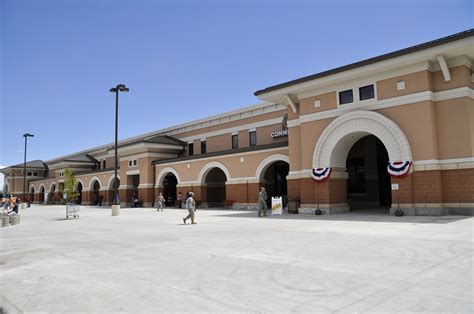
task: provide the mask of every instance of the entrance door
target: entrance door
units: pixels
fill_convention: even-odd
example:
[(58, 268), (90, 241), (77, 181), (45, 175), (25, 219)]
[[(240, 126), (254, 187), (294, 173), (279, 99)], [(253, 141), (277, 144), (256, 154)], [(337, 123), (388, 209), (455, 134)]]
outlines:
[(178, 182), (176, 176), (172, 173), (168, 173), (163, 180), (163, 198), (164, 196), (166, 206), (174, 206), (175, 202), (176, 202), (177, 196), (176, 187)]
[(207, 202), (209, 207), (224, 207), (224, 201), (226, 198), (226, 188), (225, 184), (227, 180), (225, 173), (221, 169), (217, 168), (213, 168), (207, 175), (205, 180), (207, 192), (206, 197), (207, 195)]
[(268, 196), (267, 201), (267, 205), (270, 209), (271, 205), (271, 198), (276, 196), (283, 197), (283, 206), (286, 207), (287, 199), (287, 182), (286, 178), (289, 172), (289, 164), (284, 161), (277, 161), (269, 166), (265, 172), (263, 179), (265, 183), (265, 187)]
[(391, 205), (391, 193), (390, 178), (386, 168), (389, 160), (387, 151), (381, 141), (373, 135), (369, 135), (364, 137), (355, 143), (350, 150), (346, 162), (346, 169), (348, 174), (347, 187), (347, 200), (348, 204), (352, 210), (365, 209), (380, 209), (384, 212), (389, 213), (388, 209)]

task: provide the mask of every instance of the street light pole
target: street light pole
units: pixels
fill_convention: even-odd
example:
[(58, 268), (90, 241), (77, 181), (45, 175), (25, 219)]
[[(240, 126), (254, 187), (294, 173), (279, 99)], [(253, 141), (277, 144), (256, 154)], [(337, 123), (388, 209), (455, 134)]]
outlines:
[(34, 137), (34, 135), (29, 133), (26, 133), (22, 136), (25, 138), (24, 157), (23, 174), (24, 178), (23, 183), (23, 198), (26, 198), (26, 165), (27, 147), (27, 138), (30, 137)]
[(119, 215), (120, 204), (118, 200), (119, 199), (118, 194), (118, 106), (119, 92), (127, 92), (130, 90), (123, 84), (118, 84), (117, 86), (110, 89), (110, 93), (111, 92), (115, 93), (116, 98), (115, 109), (115, 154), (114, 177), (114, 198), (112, 208), (112, 216)]

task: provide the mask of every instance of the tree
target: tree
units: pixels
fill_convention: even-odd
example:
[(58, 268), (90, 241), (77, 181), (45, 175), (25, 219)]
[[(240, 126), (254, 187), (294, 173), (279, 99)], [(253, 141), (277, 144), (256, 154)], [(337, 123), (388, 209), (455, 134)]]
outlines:
[(67, 168), (64, 173), (65, 178), (64, 185), (64, 191), (66, 194), (67, 202), (69, 202), (75, 199), (79, 194), (76, 190), (75, 192), (75, 187), (77, 182), (77, 178), (73, 175), (71, 169)]

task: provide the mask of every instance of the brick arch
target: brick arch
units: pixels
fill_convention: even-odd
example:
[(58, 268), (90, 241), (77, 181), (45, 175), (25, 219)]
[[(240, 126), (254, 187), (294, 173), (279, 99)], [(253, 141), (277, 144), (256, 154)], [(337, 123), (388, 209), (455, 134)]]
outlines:
[[(106, 188), (113, 190), (113, 182), (115, 178), (115, 175), (111, 175), (111, 176), (108, 181)], [(117, 181), (118, 179), (120, 183), (120, 176), (121, 175), (117, 174)], [(101, 187), (102, 189), (102, 186)]]
[(103, 185), (100, 180), (97, 176), (94, 176), (90, 181), (89, 186), (89, 190), (93, 191), (93, 188), (95, 181), (98, 181), (100, 188), (100, 189), (103, 188)]
[(176, 177), (178, 184), (181, 182), (180, 177), (178, 173), (174, 168), (170, 167), (165, 167), (167, 168), (162, 169), (158, 175), (156, 181), (156, 186), (161, 187), (163, 186), (163, 181), (166, 176), (170, 173), (171, 173)]
[(198, 178), (198, 182), (205, 184), (206, 177), (209, 172), (214, 168), (218, 168), (223, 171), (226, 176), (227, 181), (231, 180), (230, 172), (229, 171), (225, 165), (219, 162), (214, 161), (207, 164), (202, 168), (199, 174)]
[(352, 146), (360, 139), (367, 135), (373, 135), (380, 139), (387, 150), (390, 161), (412, 160), (412, 155), (409, 143), (404, 133), (396, 123), (384, 116), (378, 113), (370, 111), (354, 111), (340, 116), (330, 123), (322, 133), (316, 145), (313, 155), (313, 167), (324, 167), (328, 166), (332, 167), (345, 168), (347, 155)]
[(264, 177), (265, 173), (269, 166), (275, 162), (279, 161), (283, 161), (289, 164), (289, 157), (286, 155), (280, 154), (276, 154), (267, 157), (261, 162), (257, 168), (255, 176), (257, 180), (263, 180), (263, 175)]
[(77, 189), (80, 182), (82, 186), (82, 189), (86, 188), (85, 187), (83, 181), (79, 178), (77, 178), (76, 181), (76, 183), (74, 187), (74, 191), (77, 191)]

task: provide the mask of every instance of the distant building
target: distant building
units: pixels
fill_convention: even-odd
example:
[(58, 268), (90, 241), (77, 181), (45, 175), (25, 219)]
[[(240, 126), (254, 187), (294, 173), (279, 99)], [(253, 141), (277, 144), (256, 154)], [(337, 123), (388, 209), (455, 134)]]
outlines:
[[(337, 213), (359, 208), (377, 208), (387, 213), (400, 203), (406, 214), (471, 214), (474, 207), (474, 88), (472, 66), (474, 41), (472, 29), (454, 35), (259, 90), (255, 94), (263, 103), (131, 138), (119, 142), (120, 172), (120, 200), (125, 206), (135, 192), (144, 206), (150, 206), (158, 192), (163, 192), (168, 204), (175, 203), (177, 192), (193, 191), (201, 207), (228, 206), (235, 208), (256, 208), (258, 188), (265, 185), (270, 195), (283, 195), (298, 201), (300, 212), (312, 212), (319, 207), (326, 213)], [(28, 191), (37, 203), (58, 201), (64, 180), (64, 171), (68, 166), (78, 178), (77, 190), (81, 192), (81, 203), (90, 203), (94, 196), (102, 196), (106, 204), (112, 203), (114, 155), (113, 143), (46, 161), (30, 161), (27, 168)], [(22, 195), (22, 164), (4, 168), (6, 190)], [(402, 175), (404, 169), (409, 170), (403, 178), (391, 177), (387, 170), (388, 162)], [(317, 183), (313, 177), (327, 170), (327, 179)]]

